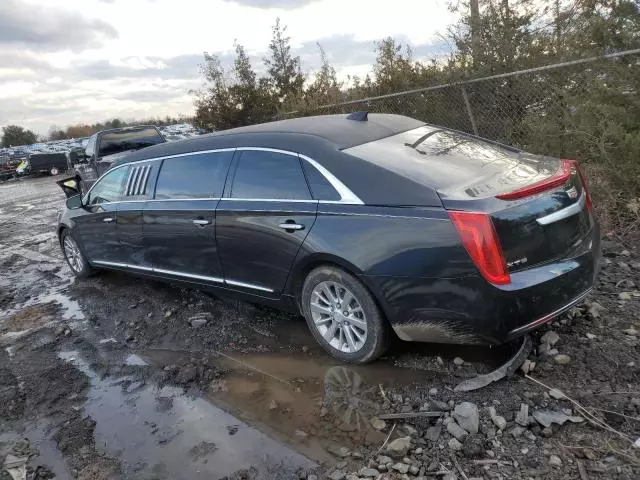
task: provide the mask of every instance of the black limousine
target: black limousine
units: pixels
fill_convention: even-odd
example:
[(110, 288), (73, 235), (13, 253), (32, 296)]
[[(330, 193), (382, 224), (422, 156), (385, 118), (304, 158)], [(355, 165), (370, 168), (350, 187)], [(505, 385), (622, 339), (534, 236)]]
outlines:
[(248, 300), (303, 314), (314, 337), (331, 355), (343, 361), (365, 363), (382, 355), (393, 333), (407, 341), (489, 344), (505, 343), (553, 319), (585, 297), (594, 284), (600, 252), (600, 237), (585, 180), (576, 161), (531, 155), (497, 143), (402, 116), (360, 113), (348, 115), (331, 115), (286, 120), (235, 129), (136, 151), (118, 162), (86, 192), (79, 194), (72, 178), (59, 182), (69, 197), (57, 229), (64, 254), (74, 274), (83, 278), (98, 269), (114, 269), (154, 278), (235, 292)]

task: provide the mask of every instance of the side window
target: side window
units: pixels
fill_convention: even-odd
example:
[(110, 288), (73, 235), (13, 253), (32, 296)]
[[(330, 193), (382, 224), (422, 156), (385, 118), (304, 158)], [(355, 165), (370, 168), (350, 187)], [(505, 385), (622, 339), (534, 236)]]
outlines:
[(241, 152), (238, 162), (231, 193), (231, 198), (264, 199), (301, 200), (310, 200), (311, 196), (303, 174), (299, 158), (296, 156), (267, 151), (250, 150)]
[(227, 173), (234, 151), (225, 151), (179, 157), (164, 160), (158, 177), (155, 195), (155, 199), (217, 198), (222, 196)]
[(116, 169), (108, 173), (98, 181), (89, 193), (88, 204), (93, 205), (110, 202), (118, 201), (121, 199), (125, 180), (129, 170), (129, 166), (125, 166)]
[(96, 139), (97, 138), (94, 134), (94, 136), (91, 136), (89, 140), (85, 149), (85, 154), (90, 157), (94, 155), (95, 151)]
[(307, 181), (311, 189), (314, 199), (328, 201), (337, 201), (341, 200), (341, 196), (331, 184), (319, 170), (304, 159), (302, 162)]

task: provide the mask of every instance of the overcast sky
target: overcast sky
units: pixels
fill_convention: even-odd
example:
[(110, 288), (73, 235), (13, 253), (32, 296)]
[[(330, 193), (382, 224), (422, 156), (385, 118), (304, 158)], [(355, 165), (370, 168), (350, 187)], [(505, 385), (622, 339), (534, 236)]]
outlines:
[(295, 54), (302, 57), (304, 71), (311, 74), (320, 62), (316, 42), (321, 43), (342, 78), (349, 74), (365, 75), (374, 61), (373, 41), (390, 35), (413, 45), (415, 57), (426, 58), (448, 50), (440, 36), (453, 19), (445, 0), (395, 0), (391, 2), (372, 0), (0, 0), (0, 127), (10, 124), (19, 124), (45, 135), (51, 125), (63, 126), (78, 123), (90, 123), (116, 117), (128, 119), (167, 115), (192, 114), (193, 108), (189, 90), (201, 86), (198, 69), (204, 51), (220, 54), (227, 61), (231, 59), (234, 40), (244, 45), (255, 60), (263, 58), (271, 36), (271, 28), (278, 16), (287, 27)]

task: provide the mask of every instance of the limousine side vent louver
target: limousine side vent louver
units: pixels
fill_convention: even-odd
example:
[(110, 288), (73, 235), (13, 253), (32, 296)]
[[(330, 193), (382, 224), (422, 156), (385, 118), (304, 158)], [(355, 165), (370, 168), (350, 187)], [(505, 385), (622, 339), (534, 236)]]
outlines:
[(142, 166), (137, 166), (132, 168), (129, 174), (125, 190), (125, 196), (136, 196), (145, 195), (149, 176), (151, 169), (151, 165), (146, 165)]

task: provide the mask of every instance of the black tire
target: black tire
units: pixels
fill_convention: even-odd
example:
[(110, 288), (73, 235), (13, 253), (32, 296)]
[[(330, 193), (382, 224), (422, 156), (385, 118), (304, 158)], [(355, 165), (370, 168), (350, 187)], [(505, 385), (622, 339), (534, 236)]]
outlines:
[[(311, 332), (318, 343), (333, 357), (343, 362), (362, 364), (371, 362), (383, 355), (388, 347), (391, 335), (389, 326), (374, 298), (362, 282), (352, 275), (342, 269), (332, 266), (324, 266), (313, 269), (307, 276), (304, 282), (300, 300), (302, 311)], [(320, 332), (314, 321), (311, 310), (312, 297), (315, 288), (320, 286), (324, 281), (344, 286), (355, 299), (363, 312), (367, 330), (364, 343), (356, 352), (346, 352), (330, 344)]]
[(51, 176), (56, 176), (60, 174), (60, 170), (56, 167), (52, 167), (49, 172)]
[[(76, 240), (70, 231), (65, 229), (62, 232), (60, 236), (60, 242), (63, 254), (68, 265), (74, 275), (79, 278), (86, 278), (94, 274), (95, 270), (90, 265), (86, 258), (80, 249)], [(67, 246), (66, 242), (71, 242), (77, 250), (77, 256), (74, 256), (70, 251), (69, 246)]]

